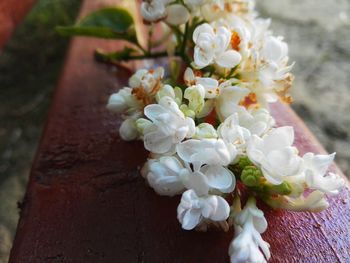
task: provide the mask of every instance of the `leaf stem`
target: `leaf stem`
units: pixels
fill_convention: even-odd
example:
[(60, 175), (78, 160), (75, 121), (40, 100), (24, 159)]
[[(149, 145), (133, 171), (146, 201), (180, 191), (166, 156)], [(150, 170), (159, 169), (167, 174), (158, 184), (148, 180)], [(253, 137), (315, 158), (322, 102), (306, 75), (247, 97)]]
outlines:
[(135, 43), (135, 44), (145, 55), (148, 54), (148, 51), (142, 47), (140, 43), (138, 42)]

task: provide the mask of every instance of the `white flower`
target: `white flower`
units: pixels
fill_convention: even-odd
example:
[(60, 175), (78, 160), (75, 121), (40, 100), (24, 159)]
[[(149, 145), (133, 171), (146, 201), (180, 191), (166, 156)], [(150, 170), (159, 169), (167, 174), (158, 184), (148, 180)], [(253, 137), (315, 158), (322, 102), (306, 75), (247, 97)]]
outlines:
[(244, 127), (250, 131), (252, 135), (262, 136), (264, 134), (275, 125), (275, 121), (267, 109), (263, 108), (257, 108), (259, 109), (254, 108), (249, 110), (243, 107), (239, 107), (237, 110), (238, 118), (240, 126)]
[(146, 21), (153, 22), (157, 22), (160, 20), (165, 19), (168, 24), (175, 25), (180, 25), (186, 23), (189, 19), (190, 15), (187, 9), (183, 5), (179, 4), (169, 4), (174, 0), (145, 0), (141, 5), (141, 14)]
[(270, 257), (269, 244), (262, 239), (261, 233), (265, 232), (267, 226), (267, 222), (262, 211), (257, 208), (255, 202), (255, 198), (250, 198), (242, 211), (238, 212), (235, 217), (234, 223), (235, 229), (235, 237), (229, 248), (229, 252), (231, 263), (262, 263), (267, 261)]
[(119, 133), (122, 139), (126, 141), (129, 141), (137, 139), (139, 137), (139, 133), (136, 124), (136, 120), (132, 118), (127, 118), (126, 121), (125, 119), (119, 129)]
[(215, 104), (216, 111), (221, 121), (223, 121), (228, 117), (238, 110), (239, 104), (241, 100), (249, 94), (249, 89), (238, 86), (228, 86), (221, 89), (220, 95), (216, 100), (216, 106)]
[(284, 209), (292, 211), (303, 212), (301, 211), (319, 212), (324, 210), (328, 208), (329, 204), (325, 198), (325, 193), (318, 190), (315, 190), (306, 197), (302, 195), (296, 198), (292, 197), (279, 195), (279, 196), (265, 200), (270, 206), (276, 209)]
[(198, 68), (202, 68), (214, 63), (224, 68), (232, 68), (239, 64), (241, 57), (240, 53), (234, 50), (228, 50), (231, 38), (231, 33), (228, 29), (224, 27), (220, 27), (215, 29), (209, 24), (206, 23), (201, 25), (196, 28), (193, 34), (193, 40), (196, 45), (194, 51), (194, 62)]
[(239, 148), (245, 146), (247, 141), (251, 138), (251, 134), (249, 130), (245, 128), (240, 126), (238, 118), (238, 114), (232, 114), (232, 115), (225, 119), (225, 121), (218, 126), (218, 131), (219, 137), (223, 139), (226, 143), (229, 143)]
[(154, 153), (165, 153), (173, 151), (175, 149), (175, 145), (179, 143), (187, 137), (191, 137), (195, 131), (195, 126), (194, 122), (191, 118), (185, 117), (174, 100), (166, 96), (160, 99), (159, 104), (152, 104), (145, 107), (144, 114), (154, 123), (144, 130), (144, 144), (146, 149)]
[(159, 158), (159, 160), (153, 160), (155, 159), (148, 160), (147, 164), (145, 164), (148, 168), (145, 176), (150, 186), (160, 195), (173, 196), (182, 193), (185, 189), (180, 176), (181, 171), (185, 168), (177, 158), (173, 156), (164, 156)]
[(312, 153), (307, 153), (303, 156), (304, 164), (305, 179), (309, 188), (319, 190), (325, 193), (333, 195), (338, 194), (340, 189), (344, 186), (345, 182), (341, 177), (333, 173), (326, 174), (327, 170), (333, 161), (336, 153), (329, 155), (316, 155)]
[(178, 154), (182, 160), (188, 163), (192, 163), (195, 171), (199, 170), (200, 167), (205, 164), (210, 165), (218, 165), (227, 166), (233, 161), (237, 154), (237, 150), (233, 145), (227, 144), (221, 139), (203, 139), (201, 140), (191, 139), (181, 143), (177, 145), (176, 149)]
[(217, 97), (219, 94), (220, 89), (218, 81), (216, 79), (207, 77), (200, 77), (196, 76), (191, 68), (187, 68), (185, 71), (184, 75), (184, 79), (187, 86), (197, 85), (201, 85), (204, 89), (205, 91), (205, 98), (207, 98), (211, 99)]
[(280, 38), (272, 36), (267, 36), (264, 45), (261, 52), (261, 56), (262, 56), (264, 60), (270, 63), (274, 63), (278, 65), (286, 63), (288, 59), (288, 46), (284, 41), (283, 43), (282, 38)]
[(117, 93), (112, 94), (109, 98), (108, 102), (107, 107), (108, 110), (114, 113), (121, 113), (129, 111), (137, 111), (142, 109), (142, 103), (136, 99), (136, 97), (132, 95), (132, 89), (127, 87), (125, 87), (117, 92)]
[(141, 69), (139, 70), (134, 74), (133, 74), (129, 80), (129, 86), (133, 89), (142, 88), (145, 92), (154, 94), (155, 95), (158, 90), (159, 90), (160, 86), (160, 82), (164, 75), (164, 69), (160, 67), (159, 67), (154, 70)]
[(292, 127), (286, 126), (274, 129), (263, 137), (262, 139), (255, 135), (254, 134), (248, 144), (247, 153), (249, 159), (257, 165), (261, 167), (264, 177), (271, 183), (276, 185), (281, 184), (286, 176), (290, 176), (297, 175), (301, 168), (302, 163), (302, 159), (298, 156), (296, 147), (292, 147), (294, 139), (294, 131)]
[(197, 9), (207, 1), (205, 0), (184, 0), (185, 5), (187, 5), (191, 10), (195, 10)]
[(187, 189), (193, 189), (198, 196), (207, 195), (210, 190), (217, 190), (223, 193), (229, 193), (233, 191), (235, 187), (236, 183), (235, 177), (231, 171), (226, 168), (219, 165), (205, 165), (198, 170), (193, 172), (192, 172), (190, 168), (182, 171), (181, 176), (183, 183)]
[(205, 20), (209, 21), (213, 21), (225, 15), (226, 14), (224, 8), (224, 1), (226, 0), (207, 0), (205, 5), (202, 5), (201, 8), (201, 13)]
[(211, 195), (210, 196), (198, 197), (194, 190), (188, 190), (182, 194), (181, 201), (177, 209), (177, 215), (178, 219), (181, 224), (183, 229), (190, 230), (194, 228), (204, 219), (209, 219), (215, 221), (220, 221), (228, 219), (230, 209), (228, 204), (226, 200), (219, 196)]
[(190, 15), (187, 9), (183, 5), (179, 4), (172, 4), (174, 5), (169, 5), (166, 9), (167, 14), (166, 21), (167, 22), (172, 25), (178, 25), (185, 24), (189, 19)]
[(205, 95), (205, 91), (203, 86), (199, 84), (200, 85), (194, 85), (189, 87), (185, 89), (184, 96), (184, 98), (188, 100), (188, 108), (193, 111), (197, 114), (201, 112), (204, 106), (205, 101), (204, 100)]
[[(232, 114), (225, 119), (224, 123), (227, 123), (226, 127), (232, 126), (232, 129), (236, 129), (233, 126), (239, 125), (242, 129), (248, 130), (244, 133), (248, 136), (244, 136), (245, 140), (250, 139), (250, 135), (256, 135), (260, 137), (264, 134), (269, 130), (270, 130), (275, 123), (275, 121), (267, 109), (261, 108), (255, 109), (257, 108), (250, 109), (248, 110), (241, 106), (236, 107), (231, 107)], [(232, 134), (233, 131), (228, 130), (226, 131)], [(237, 117), (232, 117), (235, 115)], [(232, 122), (233, 118), (235, 120)]]
[(202, 123), (197, 126), (196, 125), (196, 129), (195, 133), (192, 138), (195, 139), (213, 138), (217, 138), (218, 136), (217, 132), (213, 126), (211, 124), (207, 123)]
[(147, 0), (142, 2), (141, 7), (141, 14), (143, 18), (147, 21), (151, 22), (155, 22), (162, 19), (166, 16), (166, 4), (171, 1), (167, 0)]

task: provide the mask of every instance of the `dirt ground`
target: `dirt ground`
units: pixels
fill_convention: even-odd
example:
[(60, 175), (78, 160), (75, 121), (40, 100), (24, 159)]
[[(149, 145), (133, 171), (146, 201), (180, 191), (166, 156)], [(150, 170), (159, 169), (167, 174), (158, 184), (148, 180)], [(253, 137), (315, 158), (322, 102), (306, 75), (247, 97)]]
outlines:
[[(0, 263), (7, 261), (18, 219), (17, 203), (22, 200), (30, 168), (50, 102), (52, 93), (61, 69), (68, 40), (57, 35), (54, 30), (55, 25), (72, 24), (79, 6), (80, 0), (40, 0), (19, 28), (0, 56), (0, 226)], [(296, 62), (294, 70), (296, 78), (293, 90), (295, 101), (293, 106), (329, 152), (337, 151), (336, 160), (346, 175), (350, 175), (350, 100), (350, 0), (285, 0), (281, 1), (271, 0), (259, 0), (258, 9), (262, 17), (272, 17), (272, 27), (275, 33), (283, 35), (289, 44), (291, 60)]]

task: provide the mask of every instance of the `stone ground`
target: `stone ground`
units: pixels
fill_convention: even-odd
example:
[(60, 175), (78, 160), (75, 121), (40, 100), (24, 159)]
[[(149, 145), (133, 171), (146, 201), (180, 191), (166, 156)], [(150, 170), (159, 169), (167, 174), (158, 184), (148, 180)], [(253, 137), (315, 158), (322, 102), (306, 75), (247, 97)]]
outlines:
[[(58, 78), (68, 41), (56, 35), (53, 29), (55, 25), (71, 24), (79, 6), (79, 0), (40, 0), (30, 14), (19, 28), (14, 37), (0, 55), (0, 204), (0, 263), (7, 262), (8, 255), (14, 235), (18, 218), (17, 202), (22, 200), (30, 168), (54, 87)], [(347, 111), (350, 107), (350, 0), (259, 0), (258, 8), (262, 17), (272, 17), (272, 27), (275, 33), (283, 35), (289, 44), (291, 60), (296, 62), (294, 72), (296, 78), (292, 93), (295, 99), (294, 107), (329, 152), (337, 151), (337, 162), (345, 173), (350, 177), (350, 115)]]
[(19, 27), (14, 36), (0, 55), (0, 201), (0, 263), (6, 263), (18, 221), (18, 213), (17, 202), (21, 201), (24, 193), (32, 161), (46, 116), (53, 90), (61, 69), (67, 46), (69, 40), (61, 37), (54, 31), (55, 25), (73, 24), (78, 9), (80, 0), (37, 0), (38, 3)]
[(336, 161), (345, 174), (350, 177), (350, 45), (350, 0), (260, 0), (258, 6), (261, 16), (272, 18), (272, 28), (276, 34), (284, 35), (289, 47), (291, 61), (296, 61), (294, 69), (295, 80), (292, 93), (295, 100), (293, 107), (304, 120), (308, 126), (329, 152), (337, 152)]

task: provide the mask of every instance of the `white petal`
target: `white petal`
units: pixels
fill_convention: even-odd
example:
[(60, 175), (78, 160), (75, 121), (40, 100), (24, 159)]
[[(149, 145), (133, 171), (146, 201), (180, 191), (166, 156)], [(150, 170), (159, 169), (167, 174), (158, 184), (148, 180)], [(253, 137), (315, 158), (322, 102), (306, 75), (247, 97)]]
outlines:
[(197, 118), (201, 118), (205, 117), (210, 114), (213, 110), (215, 105), (215, 100), (206, 100), (204, 104), (204, 106), (201, 112), (199, 112), (196, 116)]
[(228, 51), (221, 53), (220, 56), (216, 57), (215, 62), (220, 66), (226, 68), (233, 68), (239, 64), (241, 60), (242, 57), (241, 56), (237, 51), (232, 50), (228, 50)]
[(172, 144), (172, 139), (159, 132), (150, 132), (152, 133), (145, 134), (144, 137), (144, 145), (146, 149), (154, 153), (156, 153), (160, 154), (165, 153), (171, 150)]
[(306, 182), (311, 189), (316, 189), (321, 191), (330, 195), (334, 195), (338, 194), (340, 190), (345, 184), (345, 180), (338, 175), (333, 173), (331, 173), (327, 176), (323, 176), (319, 174), (315, 174), (309, 171), (306, 171), (306, 176), (305, 178)]
[(202, 215), (205, 217), (210, 219), (214, 221), (222, 221), (227, 219), (229, 215), (230, 209), (229, 205), (225, 199), (219, 196), (215, 196), (213, 195), (209, 197), (204, 201), (203, 202), (203, 206)]
[(268, 163), (271, 168), (275, 171), (281, 175), (286, 176), (292, 176), (297, 174), (300, 169), (301, 163), (301, 158), (295, 154), (295, 148), (293, 147), (287, 147), (280, 150), (275, 150), (271, 151), (265, 156)]
[(170, 5), (166, 8), (167, 12), (167, 15), (166, 20), (169, 24), (174, 25), (178, 25), (185, 24), (189, 19), (190, 15), (187, 9), (182, 5), (178, 4), (173, 4), (175, 5)]
[[(187, 189), (193, 189), (199, 197), (200, 196), (207, 195), (209, 191), (209, 187), (207, 183), (206, 177), (200, 172), (196, 172), (192, 173), (187, 170), (188, 171), (183, 170), (181, 175), (183, 182), (183, 183)], [(185, 178), (184, 173), (188, 173), (187, 174)]]
[(303, 160), (304, 158), (306, 168), (311, 170), (315, 173), (320, 174), (318, 175), (323, 176), (326, 172), (329, 167), (333, 161), (335, 157), (335, 153), (328, 155), (316, 155), (312, 153), (307, 153), (303, 156)]
[(124, 111), (128, 108), (128, 106), (125, 101), (124, 97), (122, 96), (118, 93), (114, 94), (112, 94), (109, 98), (108, 104), (107, 105), (107, 109), (112, 112), (116, 113), (120, 113)]
[(135, 120), (131, 119), (126, 119), (122, 124), (120, 127), (119, 132), (122, 139), (126, 141), (129, 141), (137, 139), (139, 135), (136, 125)]
[(225, 27), (219, 27), (216, 32), (217, 37), (216, 37), (215, 41), (216, 39), (217, 46), (219, 50), (219, 52), (226, 50), (230, 42), (231, 38), (231, 32)]
[(182, 228), (186, 230), (191, 230), (197, 226), (200, 221), (201, 217), (201, 215), (200, 210), (190, 210), (186, 211), (183, 217), (182, 224)]
[(214, 53), (212, 52), (205, 52), (201, 50), (198, 46), (196, 46), (194, 52), (194, 61), (196, 65), (198, 68), (202, 68), (207, 66), (212, 63), (214, 57)]
[(218, 96), (219, 94), (219, 87), (218, 89), (219, 84), (217, 80), (212, 78), (201, 78), (197, 77), (196, 79), (196, 83), (201, 85), (204, 87), (205, 91), (205, 97), (208, 98), (214, 98)]
[[(168, 167), (166, 163), (163, 162), (167, 161), (176, 163), (177, 159), (174, 157), (160, 157), (160, 161), (152, 160), (149, 165), (149, 171), (147, 175), (147, 180), (152, 188), (160, 195), (173, 196), (180, 193), (184, 190), (184, 187), (181, 180), (178, 172), (171, 169), (173, 167)], [(168, 158), (165, 161), (164, 158)], [(177, 165), (182, 165), (180, 164), (174, 164)], [(175, 168), (179, 170), (181, 169)]]
[(183, 167), (183, 166), (177, 158), (172, 156), (165, 156), (160, 158), (160, 162), (163, 164), (168, 168), (176, 173), (179, 173)]
[(193, 33), (193, 41), (196, 43), (197, 40), (199, 35), (203, 33), (208, 33), (212, 35), (214, 35), (214, 33), (213, 29), (208, 23), (204, 23), (197, 27), (196, 28)]
[(187, 68), (186, 69), (184, 75), (184, 80), (187, 86), (191, 86), (195, 84), (196, 84), (195, 81), (195, 76), (193, 70), (189, 67)]
[(224, 190), (221, 192), (226, 192), (225, 189), (233, 188), (232, 187), (232, 185), (235, 184), (235, 180), (233, 175), (232, 172), (222, 166), (206, 165), (201, 169), (202, 171), (205, 175), (207, 179), (207, 184), (212, 188), (220, 190)]
[(153, 0), (150, 2), (142, 2), (141, 7), (141, 14), (145, 20), (152, 22), (156, 21), (162, 18), (166, 15), (166, 12), (164, 4), (162, 1), (163, 0)]
[(264, 151), (269, 151), (277, 149), (281, 149), (292, 145), (294, 141), (294, 128), (290, 126), (283, 126), (285, 127), (280, 127), (273, 130), (265, 137), (264, 138)]
[(166, 112), (166, 110), (163, 106), (156, 104), (150, 104), (144, 108), (144, 112), (145, 116), (149, 118), (151, 121), (156, 122), (157, 122), (158, 118), (157, 117), (162, 114)]

